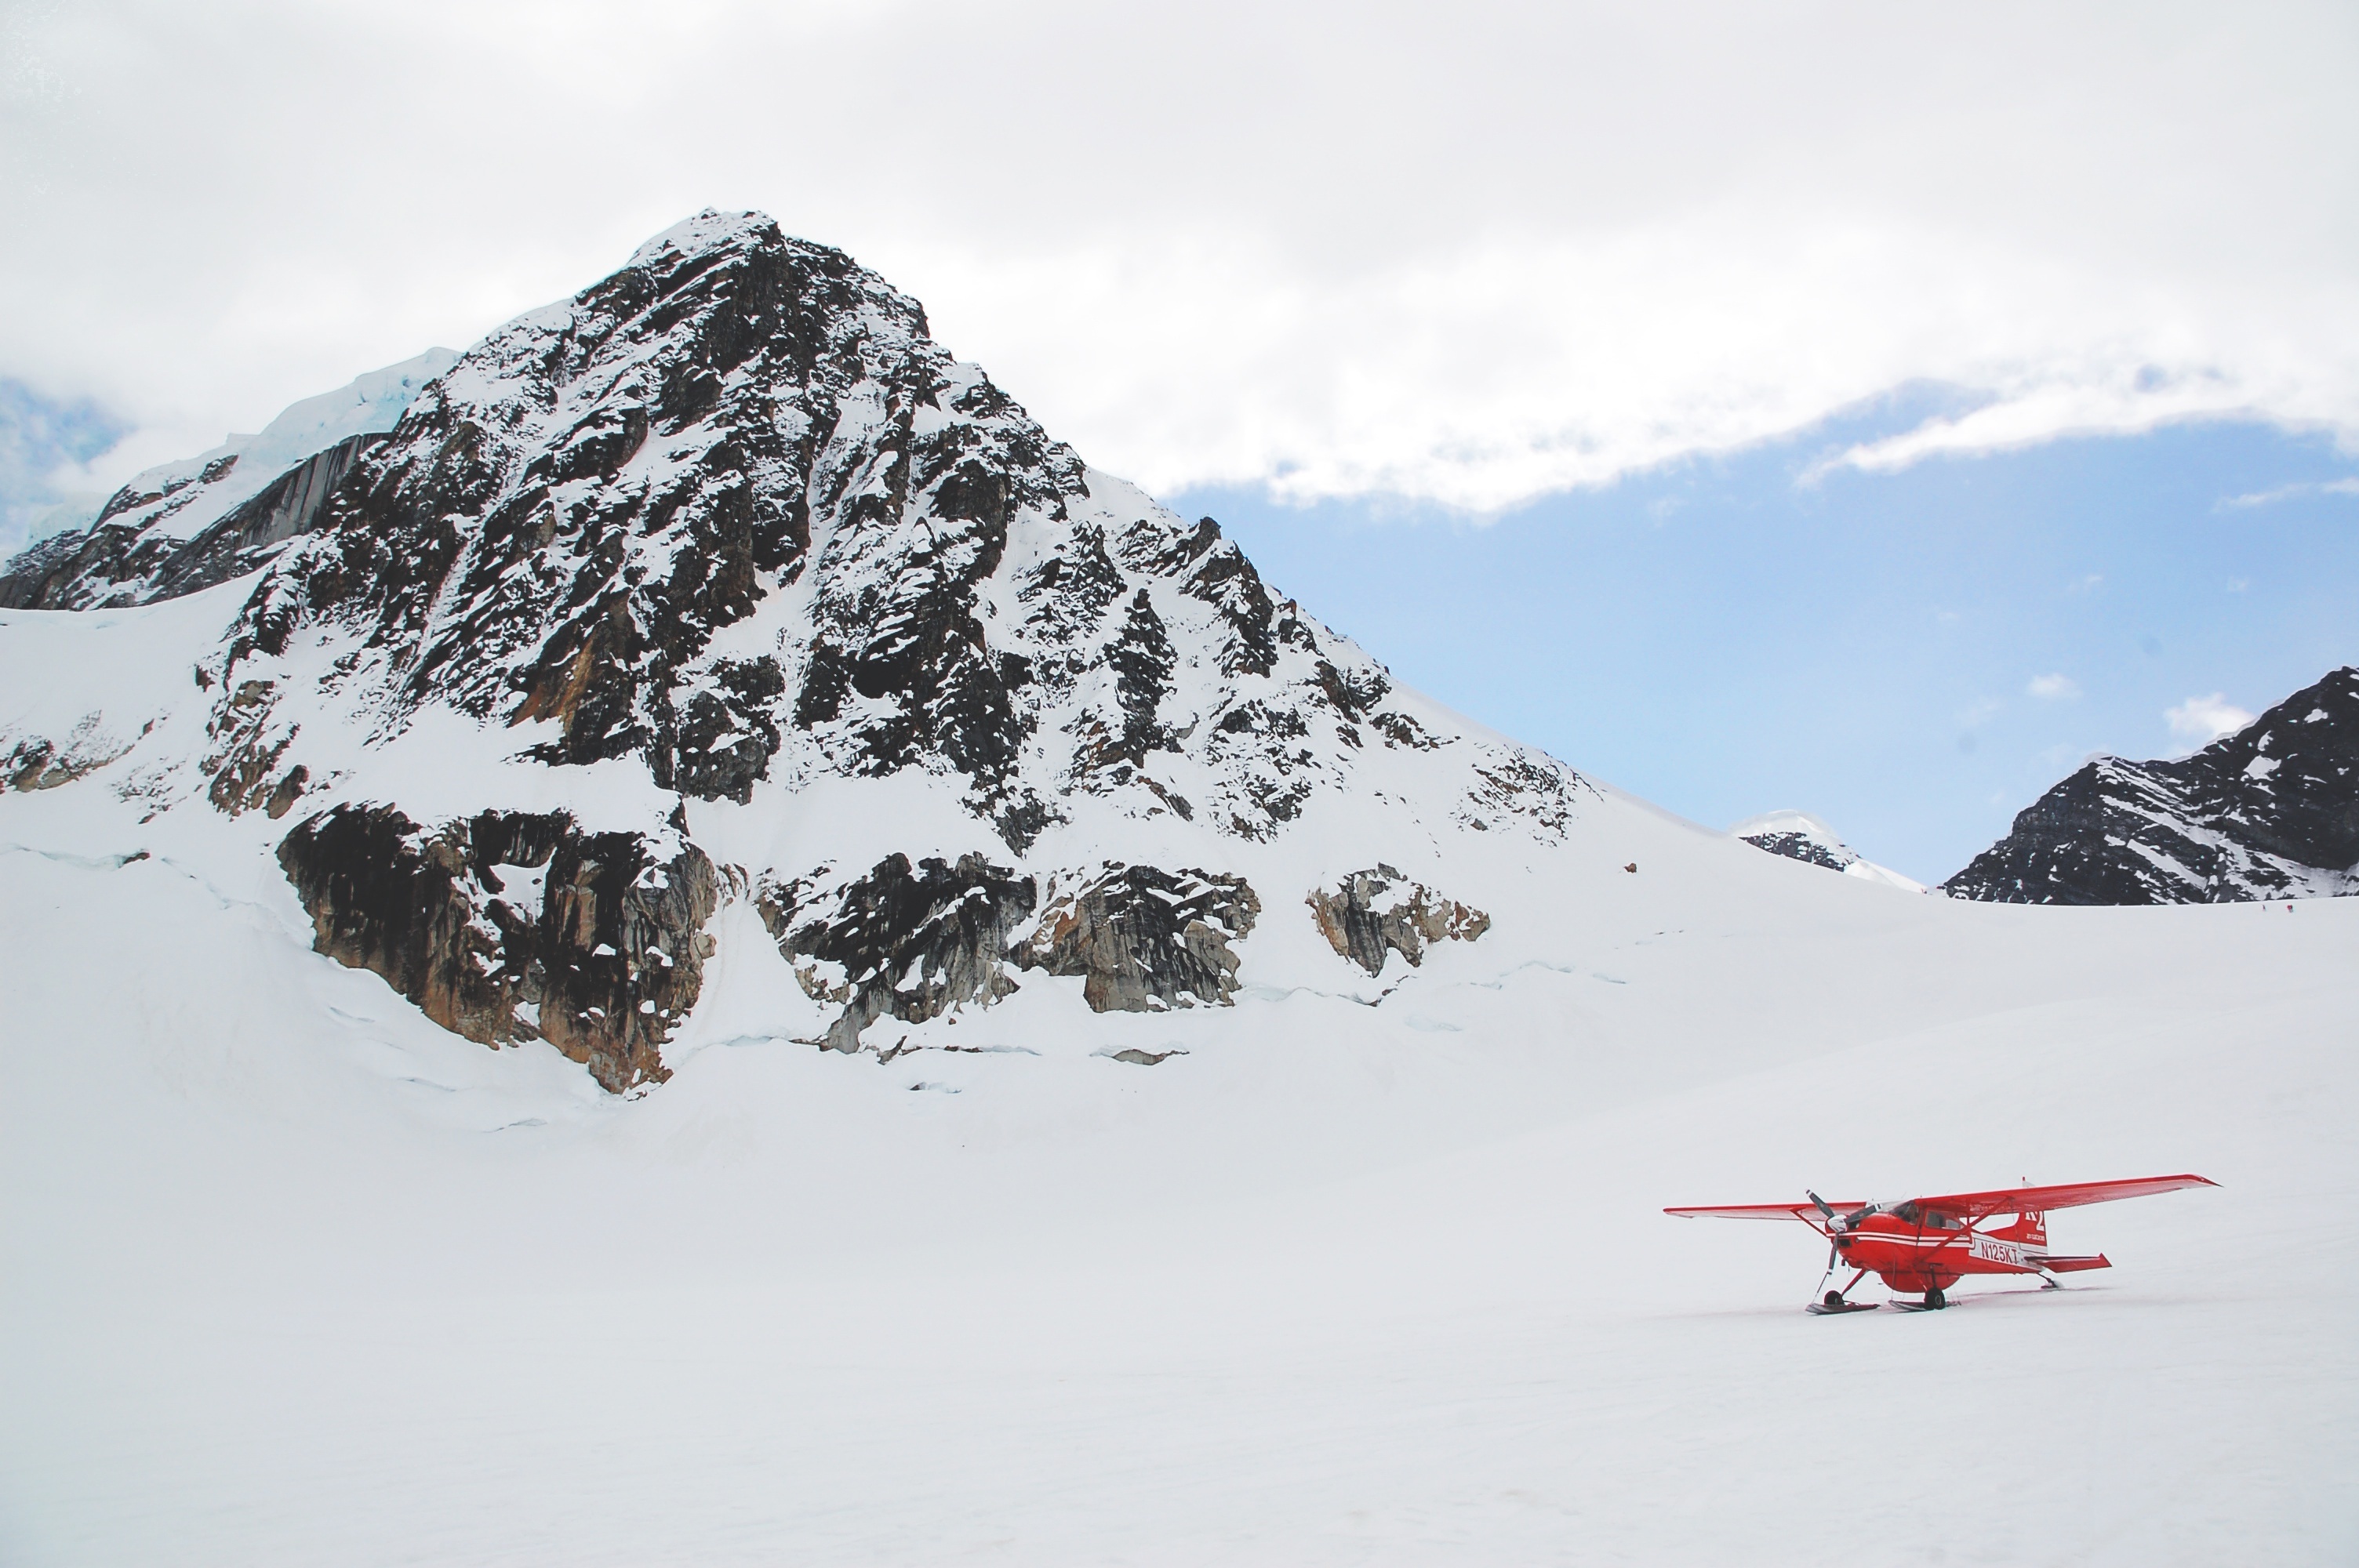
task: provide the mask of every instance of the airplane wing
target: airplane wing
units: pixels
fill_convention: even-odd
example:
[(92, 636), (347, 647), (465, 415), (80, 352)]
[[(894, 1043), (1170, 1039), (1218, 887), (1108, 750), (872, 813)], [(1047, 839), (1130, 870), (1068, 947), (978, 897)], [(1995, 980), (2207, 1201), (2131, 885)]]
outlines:
[(1970, 1221), (1995, 1214), (2037, 1213), (2218, 1184), (2192, 1173), (2156, 1177), (2002, 1189), (1985, 1192), (1921, 1197), (1913, 1201), (1922, 1209)]
[[(1799, 1204), (1683, 1207), (1666, 1208), (1665, 1213), (1682, 1217), (1719, 1217), (1798, 1220), (1818, 1225), (1821, 1217), (1815, 1204), (1806, 1201)], [(1861, 1201), (1833, 1201), (1830, 1206), (1840, 1214), (1864, 1206)]]

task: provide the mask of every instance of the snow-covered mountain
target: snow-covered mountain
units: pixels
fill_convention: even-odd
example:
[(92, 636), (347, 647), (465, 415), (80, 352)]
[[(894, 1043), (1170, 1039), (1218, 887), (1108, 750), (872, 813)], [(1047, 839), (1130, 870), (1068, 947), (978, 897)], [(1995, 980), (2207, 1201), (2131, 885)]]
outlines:
[[(168, 601), (267, 557), (224, 631), (144, 656), (192, 672), (194, 690), (156, 713), (93, 691), (0, 731), (6, 775), (23, 789), (102, 773), (156, 813), (219, 812), (272, 848), (327, 954), (377, 972), (443, 1025), (491, 1045), (545, 1038), (615, 1091), (664, 1078), (664, 1046), (696, 1004), (718, 911), (755, 910), (817, 1015), (790, 1027), (842, 1051), (917, 1049), (900, 1029), (1013, 995), (1027, 972), (1071, 982), (1093, 1010), (1157, 1011), (1231, 1001), (1243, 945), (1305, 948), (1369, 975), (1488, 928), (1486, 913), (1459, 897), (1466, 842), (1557, 844), (1592, 789), (1568, 769), (1398, 688), (1376, 662), (1272, 590), (1210, 518), (1189, 524), (1052, 439), (981, 372), (931, 341), (921, 307), (835, 251), (788, 238), (762, 216), (708, 212), (649, 242), (613, 277), (501, 329), (412, 390), (434, 357), (360, 383), (344, 418), (303, 426), (328, 445), (236, 503), (274, 437), (119, 496), (95, 527), (16, 573), (24, 601), (72, 608)], [(366, 391), (391, 379), (406, 400), (389, 434), (366, 430), (393, 400)]]
[(2270, 708), (2248, 726), (2179, 760), (2140, 762), (2107, 756), (2088, 762), (2016, 816), (2012, 831), (1942, 885), (1951, 896), (1992, 902), (2088, 904), (2228, 903), (2359, 893), (2359, 669), (2345, 665)]
[(1732, 835), (1759, 849), (1866, 881), (1920, 893), (1925, 885), (1858, 855), (1823, 819), (1798, 810), (1781, 809), (1745, 819), (1729, 829)]

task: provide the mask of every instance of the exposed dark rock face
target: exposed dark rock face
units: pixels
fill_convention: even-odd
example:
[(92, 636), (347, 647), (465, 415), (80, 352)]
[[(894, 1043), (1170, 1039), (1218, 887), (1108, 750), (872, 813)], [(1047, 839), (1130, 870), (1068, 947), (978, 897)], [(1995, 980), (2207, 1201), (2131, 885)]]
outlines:
[(0, 609), (60, 609), (82, 607), (75, 602), (74, 585), (92, 576), (105, 572), (128, 546), (131, 531), (118, 527), (103, 533), (103, 524), (85, 530), (62, 533), (37, 541), (8, 561), (0, 578)]
[(1206, 515), (1190, 534), (1179, 537), (1141, 525), (1124, 536), (1124, 557), (1141, 569), (1177, 579), (1180, 591), (1215, 608), (1226, 633), (1217, 652), (1218, 667), (1228, 676), (1269, 676), (1278, 658), (1277, 608), (1254, 567), (1234, 542), (1223, 538), (1217, 521)]
[(1390, 952), (1398, 952), (1411, 967), (1420, 966), (1427, 946), (1445, 940), (1474, 941), (1490, 928), (1490, 915), (1462, 903), (1449, 900), (1382, 863), (1373, 870), (1353, 873), (1336, 890), (1315, 890), (1305, 898), (1316, 923), (1335, 951), (1374, 975), (1380, 974)]
[(233, 454), (167, 493), (127, 488), (118, 492), (90, 527), (40, 541), (10, 561), (0, 579), (0, 608), (84, 610), (152, 602), (191, 593), (258, 569), (290, 539), (312, 527), (331, 494), (364, 452), (386, 438), (375, 433), (349, 437), (292, 466), (261, 490), (186, 540), (158, 528), (158, 513), (168, 518), (170, 500), (193, 499), (201, 486), (227, 480), (239, 460)]
[(332, 505), (321, 534), (267, 579), (249, 608), (240, 648), (277, 654), (296, 623), (321, 616), (363, 631), (409, 701), (442, 700), (478, 717), (554, 721), (560, 733), (538, 753), (551, 763), (584, 763), (639, 752), (659, 778), (691, 796), (743, 798), (776, 750), (786, 682), (707, 654), (716, 633), (747, 617), (767, 591), (818, 571), (792, 723), (822, 733), (844, 771), (881, 773), (940, 755), (991, 795), (1003, 785), (1023, 732), (1010, 696), (1025, 671), (987, 646), (975, 586), (996, 569), (1018, 507), (1056, 516), (1082, 488), (1081, 465), (1001, 394), (929, 340), (921, 308), (835, 251), (786, 239), (772, 223), (712, 215), (578, 297), (495, 332), (411, 405), (391, 439)]
[(280, 843), (278, 860), (314, 922), (316, 951), (378, 974), (443, 1027), (486, 1044), (545, 1038), (614, 1093), (669, 1077), (659, 1049), (698, 997), (712, 940), (702, 933), (719, 892), (712, 862), (691, 844), (670, 854), (635, 833), (582, 834), (566, 814), (486, 813), (429, 831), (392, 808), (343, 806), (303, 821)]
[(280, 773), (278, 766), (295, 740), (296, 727), (276, 723), (277, 690), (275, 681), (254, 679), (240, 682), (234, 690), (224, 691), (214, 708), (207, 729), (212, 747), (201, 764), (210, 780), (208, 795), (213, 806), (233, 816), (257, 807), (266, 807), (283, 793), (291, 803), (308, 779), (308, 769), (299, 763)]
[(729, 798), (745, 804), (782, 742), (774, 704), (786, 689), (783, 675), (773, 659), (718, 661), (712, 666), (710, 686), (687, 696), (678, 724), (651, 759), (658, 785), (705, 799)]
[(1744, 840), (1768, 852), (1840, 871), (1858, 858), (1854, 854), (1849, 860), (1808, 832), (1794, 830), (1743, 835)]
[(2346, 665), (2271, 708), (2248, 727), (2180, 760), (2144, 763), (2104, 757), (2083, 766), (2017, 816), (2012, 831), (1943, 885), (1951, 896), (1994, 902), (2109, 904), (2243, 902), (2359, 892), (2359, 670)]
[[(1006, 971), (1011, 938), (1037, 906), (1035, 880), (970, 853), (952, 864), (929, 858), (914, 868), (907, 857), (897, 853), (832, 897), (821, 898), (809, 881), (761, 890), (758, 907), (809, 994), (846, 1005), (825, 1036), (827, 1047), (848, 1054), (860, 1050), (862, 1031), (885, 1015), (918, 1023), (969, 1003), (988, 1005), (1018, 989)], [(806, 920), (803, 914), (823, 902), (827, 913)]]
[(1155, 611), (1149, 593), (1142, 588), (1127, 608), (1119, 636), (1108, 645), (1107, 663), (1114, 672), (1121, 724), (1118, 731), (1102, 737), (1085, 758), (1084, 770), (1138, 768), (1146, 762), (1148, 753), (1172, 744), (1169, 729), (1158, 723), (1158, 712), (1170, 679), (1176, 658), (1164, 624)]
[(1570, 821), (1575, 788), (1592, 788), (1574, 773), (1521, 751), (1487, 754), (1474, 764), (1474, 780), (1456, 817), (1462, 825), (1484, 831), (1521, 816), (1552, 835), (1561, 836)]
[[(353, 436), (294, 466), (263, 490), (165, 557), (134, 589), (142, 602), (173, 598), (217, 585), (258, 568), (286, 542), (311, 528), (335, 488), (365, 452), (386, 438), (380, 433)], [(123, 566), (136, 573), (141, 567), (135, 551)], [(119, 601), (125, 590), (118, 589), (107, 601)]]
[(1230, 945), (1248, 935), (1262, 906), (1245, 879), (1191, 870), (1170, 873), (1154, 867), (1109, 864), (1101, 875), (1050, 903), (1035, 933), (1015, 954), (1017, 963), (1052, 975), (1084, 978), (1083, 998), (1094, 1011), (1151, 1011), (1204, 1003), (1228, 1005), (1234, 993), (1239, 959)]

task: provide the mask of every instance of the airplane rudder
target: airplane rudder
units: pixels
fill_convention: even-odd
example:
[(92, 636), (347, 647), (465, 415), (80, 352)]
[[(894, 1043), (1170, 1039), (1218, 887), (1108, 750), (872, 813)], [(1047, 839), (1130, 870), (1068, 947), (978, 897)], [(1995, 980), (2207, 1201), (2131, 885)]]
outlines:
[(2024, 1213), (2018, 1215), (2012, 1225), (1992, 1233), (1996, 1238), (2036, 1245), (2046, 1246), (2045, 1213)]

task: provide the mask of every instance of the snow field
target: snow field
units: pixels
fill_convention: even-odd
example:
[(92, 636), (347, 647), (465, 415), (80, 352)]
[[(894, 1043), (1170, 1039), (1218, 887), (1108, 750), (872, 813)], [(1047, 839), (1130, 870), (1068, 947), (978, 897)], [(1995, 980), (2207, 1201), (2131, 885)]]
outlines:
[[(429, 1026), (373, 978), (310, 956), (290, 899), (224, 897), (172, 860), (1, 856), (11, 1015), (0, 1126), (0, 1556), (12, 1563), (1636, 1562), (2336, 1563), (2354, 1548), (2354, 1178), (2353, 906), (2027, 911), (1905, 897), (1736, 847), (1722, 867), (1718, 842), (1634, 809), (1622, 826), (1672, 883), (1682, 843), (1698, 864), (1686, 928), (1657, 938), (1646, 904), (1569, 912), (1562, 968), (1486, 969), (1479, 943), (1375, 1007), (1298, 991), (1218, 1011), (1098, 1018), (1043, 982), (935, 1036), (1031, 1050), (843, 1059), (745, 1030), (779, 977), (731, 957), (698, 1013), (718, 1030), (645, 1099), (614, 1101), (544, 1048), (487, 1052)], [(1947, 1314), (1802, 1315), (1824, 1254), (1801, 1228), (1669, 1219), (1660, 1206), (2183, 1170), (2224, 1187), (2056, 1216), (2058, 1245), (2108, 1251), (2118, 1266), (2044, 1295), (1984, 1286)], [(7, 798), (0, 826), (63, 831), (69, 791)], [(1190, 1052), (1147, 1069), (1085, 1054), (1118, 1041)]]

